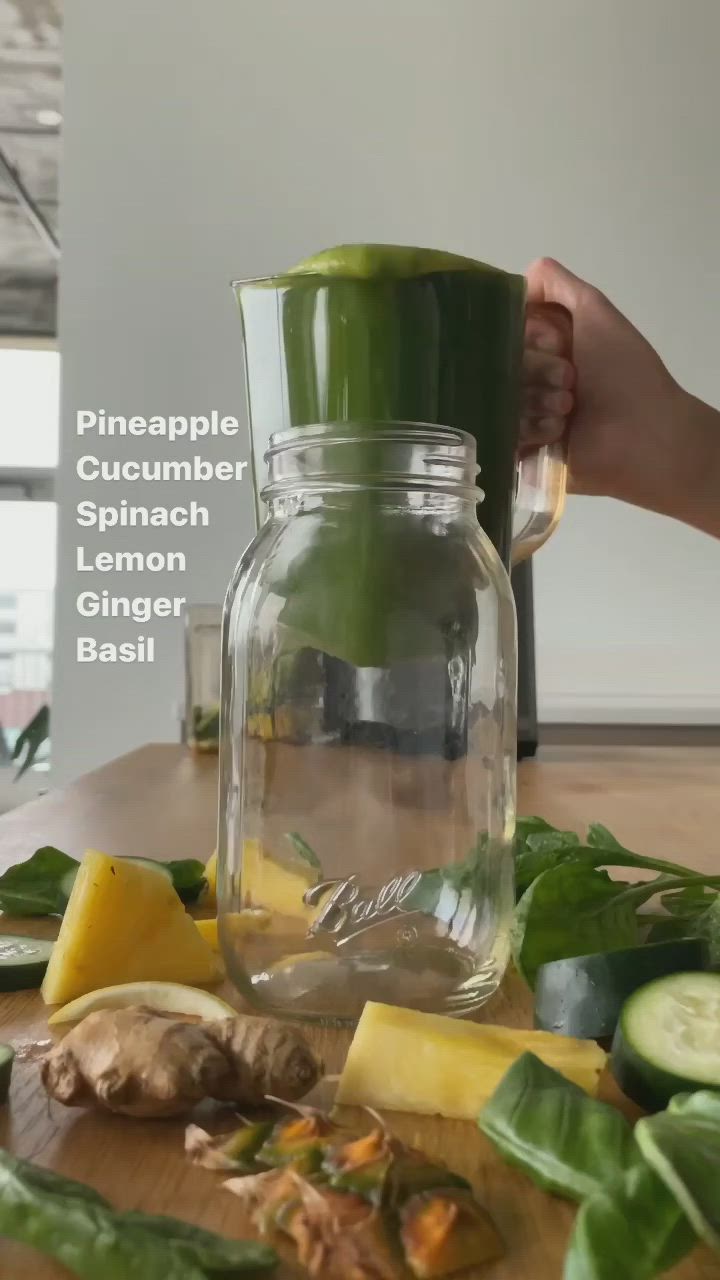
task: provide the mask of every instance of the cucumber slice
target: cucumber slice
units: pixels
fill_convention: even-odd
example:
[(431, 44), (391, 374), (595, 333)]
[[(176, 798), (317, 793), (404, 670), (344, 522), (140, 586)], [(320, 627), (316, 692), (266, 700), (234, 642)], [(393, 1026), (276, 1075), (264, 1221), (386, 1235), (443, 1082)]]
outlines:
[(661, 943), (553, 961), (540, 966), (536, 980), (534, 1022), (537, 1028), (582, 1039), (601, 1039), (613, 1035), (625, 1000), (638, 988), (658, 978), (675, 973), (707, 969), (711, 963), (708, 943), (701, 939), (681, 939)]
[(675, 1094), (705, 1088), (720, 1089), (720, 974), (708, 972), (679, 973), (659, 979), (638, 989), (625, 1003), (614, 1037), (611, 1060), (611, 1069), (620, 1087), (627, 1096), (648, 1111), (663, 1109)]
[(43, 980), (53, 946), (53, 942), (19, 935), (0, 935), (0, 991), (8, 992), (26, 989), (39, 988)]
[(0, 1044), (0, 1104), (5, 1103), (8, 1099), (12, 1070), (15, 1054), (14, 1049), (8, 1045)]

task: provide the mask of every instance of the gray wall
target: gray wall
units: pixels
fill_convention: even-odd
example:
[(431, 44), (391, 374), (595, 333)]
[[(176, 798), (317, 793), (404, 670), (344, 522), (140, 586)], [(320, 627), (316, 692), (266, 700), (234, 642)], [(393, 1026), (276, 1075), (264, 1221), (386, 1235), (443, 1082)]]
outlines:
[[(54, 738), (57, 777), (66, 778), (144, 741), (176, 739), (175, 707), (181, 695), (181, 637), (178, 622), (155, 623), (160, 658), (154, 666), (77, 666), (75, 596), (85, 586), (124, 593), (184, 594), (196, 602), (218, 600), (253, 523), (249, 486), (217, 484), (193, 495), (212, 506), (210, 530), (153, 536), (152, 546), (188, 551), (187, 575), (77, 576), (74, 546), (133, 549), (151, 544), (137, 532), (94, 540), (74, 527), (74, 506), (81, 497), (154, 503), (190, 498), (176, 486), (88, 486), (74, 478), (75, 458), (89, 447), (74, 436), (74, 410), (98, 406), (118, 413), (244, 412), (239, 324), (227, 283), (231, 276), (273, 272), (312, 250), (342, 240), (392, 240), (451, 248), (517, 270), (541, 252), (559, 257), (609, 292), (661, 349), (674, 372), (700, 395), (720, 401), (717, 353), (720, 179), (717, 157), (719, 7), (715, 0), (545, 0), (181, 0), (69, 0), (66, 6), (61, 329), (63, 361), (63, 430)], [(700, 535), (610, 502), (574, 499), (560, 531), (536, 561), (540, 708), (545, 719), (718, 720), (719, 547)], [(169, 447), (125, 441), (125, 456), (170, 454)], [(247, 456), (246, 444), (217, 443), (215, 457)], [(97, 633), (122, 638), (142, 628), (108, 622)], [(103, 456), (118, 456), (122, 446), (105, 442)]]

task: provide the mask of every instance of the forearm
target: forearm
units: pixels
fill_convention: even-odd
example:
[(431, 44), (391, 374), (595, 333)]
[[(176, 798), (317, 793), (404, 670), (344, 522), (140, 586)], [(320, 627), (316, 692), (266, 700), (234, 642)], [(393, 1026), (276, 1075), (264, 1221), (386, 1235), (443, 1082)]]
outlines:
[(617, 495), (647, 509), (676, 519), (712, 536), (720, 538), (720, 412), (678, 387), (677, 395), (669, 405), (666, 422), (647, 424), (652, 442), (646, 450), (642, 466), (634, 471), (633, 493)]
[(688, 393), (683, 392), (678, 420), (674, 424), (675, 447), (670, 454), (673, 464), (673, 474), (668, 473), (664, 496), (664, 513), (712, 536), (720, 538), (720, 412)]

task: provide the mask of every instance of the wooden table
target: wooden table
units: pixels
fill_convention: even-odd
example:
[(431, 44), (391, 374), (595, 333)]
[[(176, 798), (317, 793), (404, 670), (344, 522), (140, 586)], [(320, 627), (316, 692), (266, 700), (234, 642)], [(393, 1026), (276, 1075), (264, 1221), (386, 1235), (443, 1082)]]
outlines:
[[(0, 997), (0, 1041), (11, 1041), (18, 1050), (9, 1107), (1, 1109), (0, 1141), (14, 1153), (92, 1184), (118, 1206), (168, 1213), (232, 1235), (240, 1235), (237, 1202), (222, 1190), (219, 1176), (187, 1165), (182, 1151), (183, 1122), (140, 1122), (50, 1105), (38, 1079), (37, 1060), (48, 1038), (45, 1010), (36, 992)], [(92, 845), (115, 855), (207, 858), (215, 842), (216, 760), (193, 757), (177, 746), (148, 746), (0, 818), (0, 869), (29, 856), (38, 847), (49, 842), (76, 856)], [(581, 829), (591, 820), (604, 821), (631, 849), (684, 860), (701, 870), (720, 872), (716, 833), (720, 811), (720, 750), (605, 750), (554, 753), (550, 758), (520, 766), (519, 812), (540, 814), (563, 828)], [(472, 1124), (393, 1116), (397, 1132), (471, 1176), (509, 1246), (505, 1259), (477, 1274), (486, 1280), (559, 1280), (573, 1209), (535, 1189), (527, 1179), (504, 1166)], [(1, 1280), (59, 1280), (68, 1273), (29, 1251), (0, 1241)], [(482, 1013), (487, 1020), (529, 1026), (529, 1003), (524, 988), (512, 981)], [(339, 1070), (349, 1038), (345, 1031), (312, 1030), (309, 1034), (330, 1072)], [(707, 1250), (701, 1249), (671, 1273), (673, 1280), (718, 1280), (720, 1264)], [(16, 930), (52, 936), (51, 922), (26, 922)], [(288, 1266), (276, 1274), (280, 1280), (298, 1273)]]

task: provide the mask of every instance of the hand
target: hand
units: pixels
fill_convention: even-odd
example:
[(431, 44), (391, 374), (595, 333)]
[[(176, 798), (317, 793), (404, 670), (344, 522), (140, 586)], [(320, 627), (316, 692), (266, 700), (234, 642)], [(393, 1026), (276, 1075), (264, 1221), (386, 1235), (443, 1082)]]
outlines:
[[(717, 534), (720, 528), (720, 415), (681, 389), (650, 344), (601, 292), (553, 260), (545, 258), (535, 261), (528, 270), (528, 311), (525, 352), (525, 408), (521, 432), (521, 448), (559, 440), (568, 426), (568, 479), (571, 492), (610, 496), (673, 516)], [(572, 354), (567, 332), (547, 303), (561, 305), (572, 317)]]

